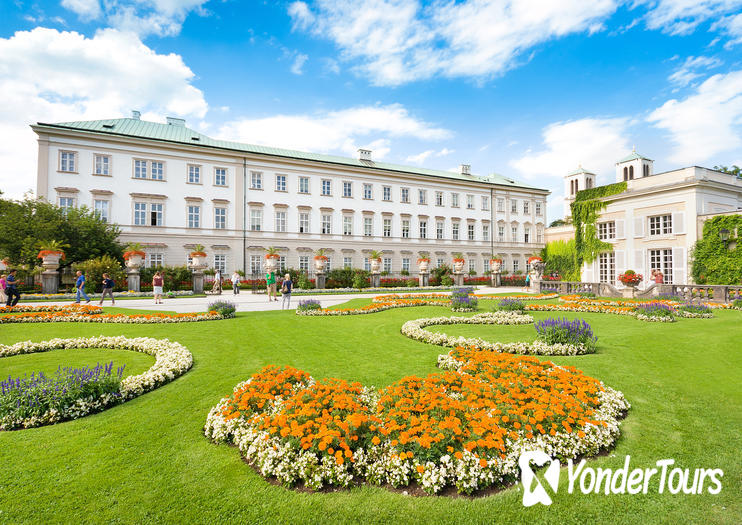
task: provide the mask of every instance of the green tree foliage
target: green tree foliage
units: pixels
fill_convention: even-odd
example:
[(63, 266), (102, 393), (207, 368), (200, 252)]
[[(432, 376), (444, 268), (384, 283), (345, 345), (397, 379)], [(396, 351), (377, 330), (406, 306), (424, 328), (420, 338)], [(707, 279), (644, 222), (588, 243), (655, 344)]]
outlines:
[[(742, 240), (738, 237), (742, 230), (742, 215), (728, 215), (714, 217), (704, 223), (703, 238), (697, 241), (692, 251), (692, 273), (694, 281), (701, 284), (729, 285), (742, 283)], [(723, 229), (729, 230), (729, 238), (726, 243), (722, 240), (719, 232)], [(734, 249), (728, 249), (734, 245)]]
[(714, 169), (722, 172), (738, 176), (742, 176), (742, 168), (736, 165), (734, 165), (730, 168), (726, 166), (714, 166)]
[(40, 261), (37, 257), (40, 243), (55, 241), (70, 246), (64, 250), (66, 257), (62, 262), (63, 266), (107, 255), (122, 261), (122, 248), (117, 239), (120, 232), (118, 226), (106, 223), (86, 207), (65, 210), (53, 204), (44, 201), (28, 199), (17, 201), (0, 199), (0, 258), (8, 258), (12, 265), (25, 265), (29, 268), (40, 265)]
[(74, 264), (75, 270), (80, 270), (84, 272), (86, 276), (86, 289), (98, 292), (102, 291), (102, 277), (103, 273), (107, 273), (118, 285), (125, 277), (125, 273), (118, 259), (108, 255), (104, 255), (97, 258)]
[(569, 241), (559, 240), (549, 242), (541, 251), (540, 256), (545, 264), (545, 269), (544, 274), (549, 275), (556, 271), (564, 281), (580, 281), (580, 275), (579, 269), (576, 265), (575, 256), (575, 239), (570, 239)]
[(192, 272), (186, 265), (181, 266), (170, 266), (151, 268), (141, 268), (140, 272), (141, 286), (142, 290), (151, 290), (152, 286), (152, 281), (155, 271), (161, 271), (163, 278), (163, 283), (165, 291), (182, 290), (189, 290), (192, 286)]
[(600, 211), (606, 207), (608, 202), (600, 199), (626, 191), (627, 187), (626, 181), (613, 184), (586, 189), (578, 192), (571, 206), (572, 222), (575, 228), (575, 266), (578, 270), (584, 262), (589, 263), (595, 260), (600, 252), (612, 250), (612, 246), (598, 239), (596, 223)]

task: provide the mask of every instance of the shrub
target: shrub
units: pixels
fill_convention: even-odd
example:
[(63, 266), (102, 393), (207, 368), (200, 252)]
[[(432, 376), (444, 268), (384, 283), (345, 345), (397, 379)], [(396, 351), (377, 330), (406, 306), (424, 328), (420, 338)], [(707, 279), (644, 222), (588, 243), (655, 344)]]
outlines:
[(742, 299), (737, 299), (732, 302), (732, 305), (734, 308), (738, 308), (742, 309)]
[(400, 275), (403, 276), (409, 276), (410, 274), (409, 270), (403, 269), (400, 271)]
[(234, 317), (236, 310), (236, 305), (234, 302), (226, 300), (219, 300), (209, 303), (207, 311), (215, 311), (224, 317)]
[(440, 278), (440, 282), (442, 286), (452, 286), (453, 284), (453, 280), (451, 276), (447, 274), (445, 274)]
[(596, 294), (591, 292), (581, 292), (577, 294), (577, 295), (584, 298), (595, 298), (596, 296)]
[(497, 311), (525, 311), (525, 303), (518, 299), (504, 298), (495, 304), (493, 309)]
[(659, 302), (650, 302), (648, 303), (640, 304), (636, 306), (635, 310), (638, 314), (642, 314), (651, 317), (673, 317), (674, 309), (669, 305)]
[(314, 286), (309, 279), (306, 273), (302, 272), (299, 276), (297, 282), (297, 287), (300, 289), (310, 289), (314, 288)]
[(369, 286), (368, 281), (368, 273), (364, 270), (355, 270), (352, 282), (352, 287), (359, 289), (365, 288)]
[(560, 344), (583, 345), (589, 349), (594, 350), (597, 344), (597, 337), (594, 336), (590, 325), (583, 320), (578, 319), (571, 321), (565, 318), (548, 318), (535, 324), (535, 329), (537, 333), (537, 338), (549, 344)]
[(120, 263), (117, 259), (108, 255), (103, 256), (85, 261), (74, 265), (75, 270), (80, 270), (84, 272), (86, 277), (86, 284), (85, 286), (88, 291), (102, 292), (102, 274), (107, 273), (117, 283), (122, 283), (125, 277), (125, 275)]
[(308, 299), (306, 300), (300, 300), (297, 307), (297, 311), (317, 310), (321, 309), (321, 305), (319, 301), (314, 299)]
[(409, 287), (416, 287), (419, 285), (418, 280), (414, 279), (409, 279), (406, 281), (406, 285)]
[(460, 288), (454, 289), (451, 295), (451, 307), (453, 311), (473, 311), (477, 309), (478, 305), (478, 299), (471, 295), (473, 288), (469, 287), (464, 287)]

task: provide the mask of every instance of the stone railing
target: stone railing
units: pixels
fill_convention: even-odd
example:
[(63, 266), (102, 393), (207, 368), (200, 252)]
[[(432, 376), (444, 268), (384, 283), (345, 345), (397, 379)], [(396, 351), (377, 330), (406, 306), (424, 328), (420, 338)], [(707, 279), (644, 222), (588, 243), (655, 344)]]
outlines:
[(682, 297), (687, 301), (701, 301), (725, 303), (731, 302), (738, 299), (742, 299), (742, 286), (736, 285), (658, 285), (667, 287), (671, 289), (670, 294)]
[[(742, 286), (736, 285), (696, 285), (652, 284), (644, 290), (636, 290), (634, 297), (650, 299), (662, 296), (672, 296), (681, 297), (687, 302), (700, 301), (727, 303), (742, 298)], [(624, 291), (606, 283), (569, 282), (565, 281), (540, 281), (539, 286), (539, 292), (544, 293), (574, 294), (583, 293), (593, 293), (597, 296), (608, 297), (625, 297)]]

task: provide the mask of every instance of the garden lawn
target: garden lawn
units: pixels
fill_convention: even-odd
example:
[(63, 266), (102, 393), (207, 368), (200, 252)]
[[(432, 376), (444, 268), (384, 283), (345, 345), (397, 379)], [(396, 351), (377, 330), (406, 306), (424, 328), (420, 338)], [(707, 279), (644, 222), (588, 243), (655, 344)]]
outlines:
[[(731, 523), (742, 523), (742, 461), (738, 458), (742, 447), (742, 355), (739, 342), (741, 311), (717, 311), (715, 319), (684, 319), (672, 324), (639, 322), (631, 317), (600, 314), (533, 313), (535, 320), (558, 316), (587, 319), (599, 339), (597, 355), (552, 358), (556, 363), (572, 365), (622, 391), (632, 404), (616, 449), (589, 462), (590, 467), (621, 468), (627, 453), (633, 467), (652, 468), (658, 459), (673, 458), (681, 468), (723, 468), (723, 491), (718, 495), (651, 494), (618, 496), (566, 494), (567, 469), (562, 470), (560, 488), (551, 506), (523, 507), (518, 485), (484, 498), (411, 497), (371, 485), (325, 493), (298, 492), (269, 483), (242, 462), (235, 448), (210, 444), (201, 432), (209, 409), (236, 385), (266, 364), (293, 365), (318, 377), (333, 376), (383, 387), (407, 375), (436, 373), (436, 357), (449, 349), (413, 341), (400, 334), (400, 326), (409, 319), (451, 315), (449, 308), (432, 306), (395, 309), (373, 314), (336, 317), (297, 317), (291, 310), (243, 314), (232, 320), (160, 325), (131, 325), (59, 323), (0, 326), (0, 343), (95, 335), (166, 337), (186, 345), (195, 358), (194, 368), (174, 382), (101, 413), (57, 425), (0, 434), (0, 522), (249, 523), (367, 523)], [(535, 329), (527, 327), (446, 326), (444, 332), (495, 339), (500, 330), (504, 340), (533, 340)], [(50, 365), (68, 363), (65, 349), (46, 353)], [(369, 300), (355, 299), (342, 307), (367, 305)], [(93, 351), (91, 362), (100, 360), (101, 351)], [(41, 363), (28, 360), (29, 371)]]

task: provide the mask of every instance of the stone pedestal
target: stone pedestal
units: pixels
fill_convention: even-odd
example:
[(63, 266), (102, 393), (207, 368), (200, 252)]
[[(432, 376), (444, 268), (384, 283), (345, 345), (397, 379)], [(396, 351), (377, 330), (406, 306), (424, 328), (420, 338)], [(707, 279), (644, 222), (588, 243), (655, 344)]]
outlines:
[(491, 282), (492, 287), (500, 287), (501, 285), (501, 273), (499, 272), (495, 272), (490, 274)]
[(42, 293), (47, 294), (54, 294), (58, 293), (59, 285), (59, 272), (55, 270), (47, 270), (41, 273), (42, 281)]
[(464, 285), (464, 274), (461, 272), (455, 272), (454, 271), (453, 276), (454, 285), (458, 287)]
[(420, 272), (418, 279), (420, 288), (421, 287), (425, 287), (429, 286), (429, 273), (427, 272)]
[(140, 285), (140, 271), (138, 267), (134, 268), (128, 268), (126, 274), (127, 272), (127, 287), (128, 291), (139, 292), (141, 288)]
[(379, 288), (380, 286), (380, 273), (376, 272), (372, 272), (370, 276), (370, 283), (372, 288)]
[(622, 297), (625, 298), (631, 298), (631, 299), (635, 298), (636, 288), (637, 287), (631, 286), (625, 286), (621, 291), (622, 293)]
[(203, 269), (194, 269), (192, 276), (192, 287), (194, 294), (200, 294), (204, 293), (204, 276)]
[(315, 288), (320, 289), (324, 289), (326, 286), (326, 274), (323, 272), (316, 272), (315, 277)]

